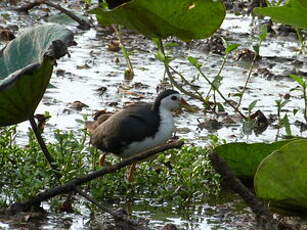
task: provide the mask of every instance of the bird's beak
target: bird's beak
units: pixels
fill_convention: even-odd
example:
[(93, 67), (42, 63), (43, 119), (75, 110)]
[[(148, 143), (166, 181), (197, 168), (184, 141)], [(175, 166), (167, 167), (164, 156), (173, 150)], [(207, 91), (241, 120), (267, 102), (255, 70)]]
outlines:
[(196, 110), (195, 110), (194, 106), (193, 106), (188, 103), (187, 102), (187, 101), (182, 98), (181, 98), (180, 102), (180, 106), (186, 109), (187, 111), (192, 112), (192, 113), (198, 111)]
[(190, 106), (187, 102), (187, 101), (182, 98), (180, 100), (180, 104), (183, 106)]

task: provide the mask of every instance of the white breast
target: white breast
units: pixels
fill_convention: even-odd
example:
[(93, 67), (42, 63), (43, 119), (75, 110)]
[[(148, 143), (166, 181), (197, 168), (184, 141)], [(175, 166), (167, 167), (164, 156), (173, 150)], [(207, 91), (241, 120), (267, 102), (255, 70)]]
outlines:
[(171, 136), (174, 129), (174, 121), (171, 112), (168, 110), (164, 109), (160, 107), (160, 126), (157, 133), (152, 137), (147, 137), (143, 140), (138, 142), (134, 142), (128, 145), (126, 149), (121, 155), (121, 157), (126, 158), (150, 148), (157, 146), (166, 142)]

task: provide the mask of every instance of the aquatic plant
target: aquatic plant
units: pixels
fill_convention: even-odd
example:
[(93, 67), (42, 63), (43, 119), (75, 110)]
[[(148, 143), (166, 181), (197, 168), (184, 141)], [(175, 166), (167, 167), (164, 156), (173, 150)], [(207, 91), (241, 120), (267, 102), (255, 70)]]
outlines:
[[(88, 190), (97, 198), (104, 200), (112, 200), (117, 199), (121, 200), (141, 198), (154, 198), (158, 202), (168, 202), (174, 205), (182, 205), (187, 202), (196, 201), (200, 201), (211, 195), (217, 195), (220, 188), (219, 177), (214, 171), (208, 159), (208, 149), (197, 147), (188, 146), (178, 150), (170, 150), (158, 156), (156, 160), (142, 162), (137, 169), (134, 182), (130, 183), (125, 180), (125, 170), (123, 169), (88, 183), (85, 187)], [(28, 143), (23, 147), (16, 144), (15, 139), (17, 135), (15, 125), (7, 128), (0, 128), (0, 150), (1, 154), (0, 163), (1, 168), (0, 177), (5, 179), (1, 181), (0, 192), (0, 203), (2, 206), (8, 206), (14, 202), (26, 200), (33, 197), (38, 193), (47, 188), (55, 187), (59, 182), (53, 171), (47, 167), (47, 163), (34, 136), (34, 132), (30, 130), (28, 134)], [(98, 158), (99, 154), (96, 149), (88, 145), (88, 136), (85, 130), (78, 130), (79, 136), (74, 132), (65, 132), (55, 129), (54, 134), (55, 141), (47, 145), (49, 151), (56, 161), (61, 171), (60, 183), (64, 184), (72, 179), (89, 173), (100, 168), (98, 164)], [(118, 158), (110, 156), (108, 164), (114, 164), (118, 162)], [(60, 201), (62, 197), (54, 198)], [(173, 195), (175, 190), (177, 191), (176, 196)]]

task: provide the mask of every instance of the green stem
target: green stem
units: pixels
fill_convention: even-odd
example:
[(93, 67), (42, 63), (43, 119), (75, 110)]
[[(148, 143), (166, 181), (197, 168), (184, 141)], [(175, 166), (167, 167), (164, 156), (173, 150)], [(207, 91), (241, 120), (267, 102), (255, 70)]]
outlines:
[[(247, 118), (238, 108), (228, 101), (220, 91), (220, 90), (216, 88), (215, 90), (225, 102), (235, 110), (243, 119), (247, 119)], [(202, 76), (203, 76), (206, 81), (211, 85), (211, 87), (215, 88), (213, 84), (201, 70), (200, 68), (197, 68), (201, 75)]]
[(49, 152), (45, 143), (38, 128), (33, 116), (32, 115), (29, 119), (30, 123), (35, 135), (37, 140), (44, 155), (51, 168), (52, 168), (57, 178), (60, 178), (61, 176), (61, 174), (59, 172), (59, 170), (56, 163), (54, 159)]
[(301, 31), (297, 28), (295, 28), (297, 36), (299, 40), (301, 47), (301, 52), (305, 53), (304, 48), (304, 39), (301, 33)]
[(121, 26), (112, 25), (114, 30), (115, 30), (117, 36), (119, 40), (121, 50), (126, 61), (129, 71), (132, 77), (133, 75), (134, 77), (134, 72), (132, 64), (130, 59), (129, 56), (128, 52), (125, 46), (124, 45), (123, 40), (123, 36), (121, 30)]
[[(246, 80), (243, 88), (241, 94), (239, 101), (237, 105), (237, 108), (239, 108), (242, 102), (243, 97), (245, 92), (247, 88), (247, 86), (250, 80), (253, 69), (257, 58), (258, 54), (255, 52), (251, 65), (249, 70), (247, 79)], [(259, 48), (261, 44), (261, 43), (260, 41)]]
[[(206, 103), (206, 100), (201, 97), (190, 92), (186, 90), (179, 85), (178, 85), (170, 71), (170, 67), (167, 62), (166, 58), (165, 58), (164, 62), (165, 70), (167, 74), (172, 85), (178, 89), (178, 90), (187, 95), (195, 99), (197, 99), (203, 102), (204, 103)], [(246, 119), (246, 116), (237, 108), (228, 101), (218, 89), (215, 89), (216, 91), (228, 105), (230, 105), (235, 111), (239, 113), (242, 118)], [(162, 39), (159, 38), (158, 48), (161, 53), (166, 57), (165, 52), (163, 44)], [(206, 80), (210, 85), (211, 87), (215, 88), (213, 84), (205, 75), (199, 68), (197, 68), (200, 73)]]
[[(216, 76), (220, 76), (221, 73), (224, 68), (225, 65), (227, 60), (228, 54), (226, 54), (223, 59), (222, 65), (221, 66)], [(211, 86), (206, 97), (207, 100), (208, 98), (210, 93), (213, 88), (212, 86)]]
[[(165, 71), (172, 85), (180, 91), (185, 94), (195, 99), (199, 100), (203, 102), (205, 102), (203, 98), (190, 92), (186, 90), (177, 83), (174, 78), (170, 71), (169, 65), (165, 59), (163, 62), (164, 63)], [(159, 38), (158, 48), (161, 53), (166, 57), (166, 56), (163, 44), (162, 39)]]
[[(187, 80), (186, 79), (183, 75), (172, 67), (173, 66), (168, 65), (169, 68), (175, 73), (180, 76), (182, 80), (185, 84), (191, 86), (189, 87), (193, 88), (193, 85)], [(205, 102), (205, 100), (202, 96), (202, 95), (199, 91), (195, 89), (194, 91), (195, 95), (196, 93), (198, 97), (202, 99), (200, 100), (203, 102)]]
[(307, 121), (307, 100), (306, 85), (307, 84), (305, 81), (305, 84), (303, 88), (303, 92), (304, 102), (304, 116), (306, 123)]

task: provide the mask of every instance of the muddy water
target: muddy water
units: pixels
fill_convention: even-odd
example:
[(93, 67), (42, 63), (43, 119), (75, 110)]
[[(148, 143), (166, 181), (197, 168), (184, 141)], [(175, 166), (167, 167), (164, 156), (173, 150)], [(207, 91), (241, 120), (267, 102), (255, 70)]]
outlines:
[[(129, 32), (125, 34), (125, 42), (128, 48), (132, 53), (131, 58), (135, 73), (134, 81), (128, 82), (124, 81), (124, 72), (126, 65), (121, 53), (109, 51), (106, 46), (114, 37), (106, 32), (98, 32), (95, 28), (84, 32), (71, 27), (76, 33), (75, 39), (79, 45), (69, 48), (71, 56), (62, 58), (56, 66), (50, 83), (56, 87), (48, 89), (38, 108), (37, 113), (49, 112), (52, 116), (49, 120), (45, 131), (47, 138), (52, 142), (52, 132), (55, 128), (77, 130), (83, 126), (76, 120), (83, 120), (86, 115), (90, 120), (92, 113), (99, 109), (105, 109), (109, 111), (115, 111), (129, 102), (139, 100), (152, 101), (156, 94), (156, 88), (160, 85), (164, 75), (164, 69), (162, 64), (154, 58), (155, 49), (153, 44), (143, 37)], [(286, 36), (268, 37), (259, 51), (263, 59), (256, 63), (254, 73), (260, 68), (267, 68), (272, 74), (268, 77), (260, 73), (256, 76), (252, 76), (242, 107), (246, 108), (254, 99), (260, 99), (255, 109), (260, 109), (268, 118), (270, 114), (276, 114), (275, 100), (281, 99), (289, 90), (297, 85), (287, 78), (287, 74), (297, 72), (302, 73), (307, 72), (306, 55), (298, 55), (296, 48), (300, 46), (292, 33)], [(149, 218), (150, 224), (155, 230), (168, 223), (173, 223), (184, 229), (256, 229), (252, 214), (238, 198), (234, 201), (215, 205), (205, 204), (182, 208), (171, 207), (140, 201), (126, 208), (135, 216)], [(193, 113), (184, 113), (176, 118), (178, 131), (177, 136), (186, 138), (199, 145), (206, 145), (209, 135), (216, 135), (220, 138), (229, 141), (246, 141), (250, 142), (275, 140), (278, 132), (273, 126), (269, 126), (267, 130), (260, 135), (251, 134), (247, 135), (242, 133), (242, 123), (229, 107), (225, 107), (234, 122), (226, 123), (223, 116), (216, 119), (223, 125), (218, 129), (199, 128), (199, 124), (217, 117), (213, 114), (201, 112)], [(202, 69), (211, 79), (217, 73), (222, 62), (222, 56), (214, 54), (208, 52), (203, 40), (186, 44), (178, 42), (179, 46), (168, 49), (176, 58), (171, 64), (189, 80), (196, 79), (194, 84), (200, 86), (199, 91), (206, 95), (210, 87), (206, 82), (186, 60), (189, 55), (198, 58), (203, 65)], [(80, 206), (80, 214), (56, 214), (48, 215), (47, 220), (32, 224), (0, 223), (0, 229), (103, 229), (110, 221), (110, 217), (104, 215), (92, 217), (85, 206)], [(230, 42), (241, 44), (240, 48), (251, 48), (255, 41), (254, 23), (251, 17), (228, 14), (222, 26), (221, 34)], [(250, 63), (242, 60), (236, 61), (234, 57), (230, 57), (227, 62), (221, 74), (224, 78), (222, 83), (221, 90), (225, 95), (236, 92), (235, 89), (244, 85)], [(284, 109), (282, 114), (288, 113), (290, 120), (293, 135), (307, 135), (294, 125), (295, 120), (303, 121), (302, 111), (304, 104), (299, 92), (291, 92), (291, 100)], [(36, 21), (33, 17), (19, 15), (0, 9), (0, 20), (7, 14), (12, 20), (1, 20), (2, 25), (12, 24), (16, 23), (21, 27), (29, 26)], [(30, 125), (26, 122), (19, 125), (20, 135), (18, 140), (22, 143), (26, 143), (25, 132)], [(73, 101), (80, 101), (88, 106), (79, 111), (70, 106)], [(197, 101), (186, 97), (189, 103), (202, 108), (201, 104)], [(291, 113), (295, 108), (300, 111), (295, 116)], [(144, 98), (126, 92), (141, 94)], [(281, 130), (279, 134), (285, 134), (285, 130)], [(217, 100), (222, 101), (218, 96)]]
[[(51, 82), (56, 88), (48, 89), (43, 100), (37, 110), (38, 114), (49, 110), (52, 117), (48, 122), (49, 128), (46, 133), (52, 133), (53, 128), (68, 129), (78, 129), (81, 125), (75, 120), (82, 119), (84, 114), (90, 118), (92, 113), (99, 109), (105, 109), (109, 111), (114, 111), (129, 102), (139, 100), (140, 97), (124, 93), (124, 91), (134, 92), (144, 96), (143, 101), (152, 101), (156, 94), (156, 89), (164, 75), (164, 69), (162, 64), (154, 58), (155, 49), (151, 42), (138, 35), (128, 34), (125, 40), (128, 49), (132, 51), (131, 58), (135, 73), (133, 81), (128, 83), (124, 81), (123, 73), (126, 68), (125, 61), (120, 52), (109, 51), (105, 45), (115, 37), (91, 29), (76, 36), (77, 46), (70, 48), (71, 58), (66, 57), (61, 59), (55, 69)], [(296, 49), (299, 45), (292, 35), (286, 37), (268, 38), (260, 49), (261, 60), (256, 64), (254, 73), (260, 68), (268, 68), (272, 73), (269, 79), (261, 74), (252, 77), (241, 108), (246, 108), (252, 101), (259, 99), (255, 110), (260, 109), (267, 117), (271, 114), (276, 114), (277, 109), (274, 101), (280, 99), (297, 85), (286, 77), (289, 73), (300, 72), (306, 72), (306, 56), (298, 55)], [(196, 140), (198, 144), (205, 144), (206, 138), (210, 133), (228, 141), (236, 141), (240, 140), (252, 142), (259, 141), (271, 141), (276, 138), (277, 130), (271, 126), (261, 135), (243, 135), (242, 130), (242, 122), (234, 115), (234, 123), (228, 124), (222, 124), (221, 128), (215, 131), (198, 128), (198, 124), (217, 116), (199, 112), (194, 114), (184, 113), (177, 118), (177, 128), (183, 132), (177, 132), (180, 137)], [(220, 55), (208, 54), (202, 42), (190, 45), (183, 45), (169, 50), (176, 58), (173, 62), (173, 66), (189, 80), (199, 76), (196, 70), (185, 60), (189, 56), (197, 57), (203, 64), (203, 71), (211, 78), (217, 73), (222, 61)], [(252, 18), (229, 15), (221, 27), (226, 31), (222, 35), (227, 34), (226, 39), (232, 42), (241, 44), (241, 48), (249, 48), (256, 42), (250, 37)], [(236, 93), (235, 89), (243, 86), (247, 76), (249, 62), (243, 61), (236, 61), (231, 56), (222, 72), (223, 79), (221, 90), (226, 96), (230, 93)], [(303, 121), (302, 110), (304, 105), (299, 92), (291, 92), (291, 100), (284, 109), (283, 116), (287, 110), (292, 124), (296, 120)], [(204, 79), (200, 78), (193, 83), (201, 87), (199, 91), (206, 95), (210, 87)], [(70, 108), (73, 101), (80, 101), (88, 106), (81, 111)], [(292, 135), (302, 135), (297, 127), (292, 126)], [(190, 103), (202, 108), (198, 101), (185, 97)], [(227, 111), (232, 117), (234, 113), (231, 108), (226, 107)], [(294, 108), (301, 111), (294, 116), (291, 115)], [(20, 126), (22, 130), (29, 124), (25, 123)], [(294, 61), (299, 62), (299, 67), (293, 66)], [(217, 119), (222, 122), (225, 116)], [(283, 129), (280, 134), (285, 134)], [(232, 100), (238, 100), (234, 96)]]

